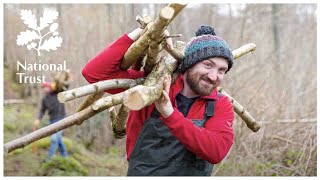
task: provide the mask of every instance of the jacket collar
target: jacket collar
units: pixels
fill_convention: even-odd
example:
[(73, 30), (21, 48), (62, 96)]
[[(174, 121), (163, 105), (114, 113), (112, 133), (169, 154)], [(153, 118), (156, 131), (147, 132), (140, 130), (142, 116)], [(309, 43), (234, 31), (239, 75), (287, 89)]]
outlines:
[[(184, 85), (182, 73), (181, 75), (180, 73), (174, 85), (172, 86), (174, 86), (173, 91), (173, 97), (176, 97), (178, 94), (179, 93), (183, 90)], [(200, 96), (200, 99), (216, 100), (220, 99), (218, 98), (218, 94), (217, 87), (210, 95), (206, 96)]]

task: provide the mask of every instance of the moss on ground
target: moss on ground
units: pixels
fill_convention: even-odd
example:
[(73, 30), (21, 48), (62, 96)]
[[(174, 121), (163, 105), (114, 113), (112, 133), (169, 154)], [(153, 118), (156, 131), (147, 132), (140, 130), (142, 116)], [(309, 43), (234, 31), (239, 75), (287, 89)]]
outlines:
[(88, 175), (88, 171), (85, 167), (81, 165), (81, 163), (72, 157), (65, 158), (60, 156), (55, 156), (57, 157), (54, 157), (43, 164), (42, 163), (41, 169), (42, 175), (49, 176), (86, 176)]

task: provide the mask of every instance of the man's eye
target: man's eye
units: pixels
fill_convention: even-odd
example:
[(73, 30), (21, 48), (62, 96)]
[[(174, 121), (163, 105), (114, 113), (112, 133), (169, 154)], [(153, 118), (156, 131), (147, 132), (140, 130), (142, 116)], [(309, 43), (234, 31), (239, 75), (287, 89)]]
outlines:
[(203, 64), (206, 66), (204, 67), (211, 68), (212, 66), (212, 65), (208, 63)]
[(219, 69), (219, 72), (223, 74), (227, 71), (224, 69)]

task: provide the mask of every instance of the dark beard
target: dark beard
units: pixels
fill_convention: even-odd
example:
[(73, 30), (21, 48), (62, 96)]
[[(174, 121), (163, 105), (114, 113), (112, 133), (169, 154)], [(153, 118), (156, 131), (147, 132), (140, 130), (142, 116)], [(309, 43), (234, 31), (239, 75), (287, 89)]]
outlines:
[(186, 81), (193, 92), (198, 95), (203, 96), (207, 96), (211, 94), (216, 87), (214, 86), (210, 86), (213, 88), (201, 88), (199, 83), (201, 79), (211, 83), (213, 84), (213, 82), (210, 82), (210, 81), (205, 75), (201, 76), (198, 80), (196, 75), (194, 75), (192, 71), (189, 71), (185, 73), (187, 73), (186, 80)]

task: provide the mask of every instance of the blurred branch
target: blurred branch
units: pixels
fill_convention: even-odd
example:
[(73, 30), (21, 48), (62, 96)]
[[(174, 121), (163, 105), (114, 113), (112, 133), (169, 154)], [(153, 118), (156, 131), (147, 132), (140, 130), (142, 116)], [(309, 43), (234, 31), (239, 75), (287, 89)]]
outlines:
[(264, 124), (268, 124), (283, 123), (315, 123), (317, 122), (317, 118), (305, 118), (303, 119), (281, 119), (269, 121), (259, 121), (259, 123)]
[(233, 105), (235, 111), (241, 118), (246, 124), (248, 128), (252, 130), (253, 132), (257, 132), (260, 128), (256, 121), (248, 111), (232, 97), (227, 93), (220, 87), (218, 87), (218, 91), (222, 93), (222, 94), (227, 96), (231, 101), (231, 102)]
[(13, 104), (21, 104), (25, 103), (24, 99), (7, 99), (5, 100), (4, 101), (4, 105)]
[(295, 142), (292, 141), (286, 138), (276, 135), (272, 135), (271, 138), (274, 139), (275, 139), (289, 143), (293, 145), (300, 146), (298, 147), (303, 147), (303, 145), (299, 143)]

